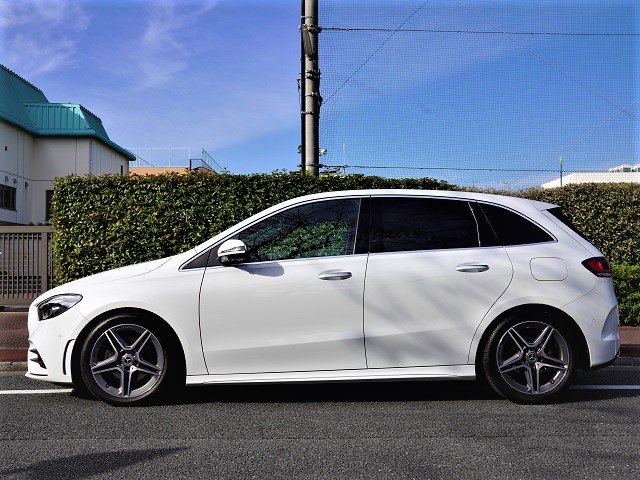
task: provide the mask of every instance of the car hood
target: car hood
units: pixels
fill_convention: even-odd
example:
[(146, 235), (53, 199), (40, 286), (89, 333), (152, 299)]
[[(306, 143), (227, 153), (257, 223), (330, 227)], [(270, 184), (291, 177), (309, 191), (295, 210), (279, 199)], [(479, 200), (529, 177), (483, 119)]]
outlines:
[(68, 293), (81, 293), (85, 288), (97, 285), (143, 275), (157, 269), (169, 261), (173, 257), (168, 257), (162, 259), (131, 265), (110, 270), (79, 279), (62, 285), (48, 291), (36, 300), (37, 302), (46, 297), (47, 298), (57, 294)]

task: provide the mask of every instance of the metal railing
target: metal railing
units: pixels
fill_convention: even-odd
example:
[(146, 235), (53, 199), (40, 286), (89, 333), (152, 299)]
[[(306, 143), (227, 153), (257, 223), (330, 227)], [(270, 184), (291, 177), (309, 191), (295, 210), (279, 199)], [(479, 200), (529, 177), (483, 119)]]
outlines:
[(15, 305), (27, 305), (42, 293), (53, 287), (53, 266), (52, 243), (54, 231), (52, 227), (42, 226), (20, 226), (12, 227), (0, 226), (0, 306)]

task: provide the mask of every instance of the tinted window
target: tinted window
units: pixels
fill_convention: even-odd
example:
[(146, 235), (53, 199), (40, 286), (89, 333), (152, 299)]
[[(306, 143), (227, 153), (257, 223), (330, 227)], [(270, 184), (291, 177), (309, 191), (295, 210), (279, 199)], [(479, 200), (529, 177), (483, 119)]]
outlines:
[(480, 203), (480, 205), (501, 244), (505, 246), (532, 244), (553, 241), (554, 239), (546, 232), (534, 223), (522, 216), (508, 209), (492, 205)]
[(355, 242), (360, 199), (340, 199), (316, 202), (292, 208), (272, 216), (242, 231), (237, 237), (247, 245), (250, 261), (265, 261), (353, 254)]
[(444, 249), (479, 247), (479, 242), (477, 226), (467, 201), (415, 198), (381, 198), (379, 208), (381, 231), (381, 251), (387, 252)]
[(471, 206), (478, 228), (480, 243), (481, 247), (488, 247), (501, 246), (501, 244), (483, 212), (475, 201), (468, 204)]
[(560, 207), (556, 207), (548, 210), (549, 213), (559, 220), (582, 238), (586, 238), (582, 232), (565, 216)]

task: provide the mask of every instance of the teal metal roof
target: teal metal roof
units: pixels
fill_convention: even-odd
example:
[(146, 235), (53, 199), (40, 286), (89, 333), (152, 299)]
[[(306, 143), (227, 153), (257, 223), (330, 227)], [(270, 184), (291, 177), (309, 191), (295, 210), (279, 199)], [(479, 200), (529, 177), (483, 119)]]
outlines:
[(35, 135), (46, 136), (84, 136), (96, 138), (122, 154), (130, 160), (135, 160), (135, 155), (111, 141), (99, 117), (94, 114), (80, 104), (58, 103), (50, 103), (42, 91), (4, 66), (0, 64), (0, 118), (25, 130)]

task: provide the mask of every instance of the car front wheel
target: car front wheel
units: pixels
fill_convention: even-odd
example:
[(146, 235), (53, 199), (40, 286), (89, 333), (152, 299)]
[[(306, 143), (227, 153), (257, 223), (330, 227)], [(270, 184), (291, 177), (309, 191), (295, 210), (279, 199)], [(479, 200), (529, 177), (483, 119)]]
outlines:
[(83, 346), (80, 356), (82, 378), (88, 390), (98, 398), (115, 405), (145, 403), (160, 396), (167, 388), (168, 384), (175, 382), (178, 368), (172, 343), (163, 330), (153, 323), (142, 318), (124, 315), (107, 320), (98, 325), (89, 335)]
[(525, 403), (539, 403), (547, 401), (556, 396), (568, 387), (574, 374), (576, 360), (571, 339), (560, 322), (551, 317), (519, 316), (506, 319), (490, 335), (483, 354), (483, 366), (489, 383), (497, 393), (509, 399)]

